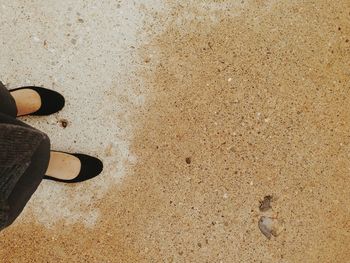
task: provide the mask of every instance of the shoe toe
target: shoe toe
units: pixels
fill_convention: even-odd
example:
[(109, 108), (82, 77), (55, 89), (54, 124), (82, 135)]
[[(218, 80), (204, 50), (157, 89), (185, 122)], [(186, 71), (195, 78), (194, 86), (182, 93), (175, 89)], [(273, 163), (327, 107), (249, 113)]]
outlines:
[(29, 87), (34, 90), (40, 95), (41, 99), (41, 105), (40, 109), (36, 112), (31, 115), (45, 116), (48, 115), (55, 113), (59, 111), (63, 108), (65, 104), (65, 100), (63, 96), (59, 93), (52, 90), (44, 89), (46, 88), (34, 87)]
[(94, 157), (82, 154), (74, 154), (74, 156), (78, 158), (80, 160), (81, 164), (81, 169), (79, 175), (72, 181), (79, 182), (80, 182), (88, 180), (97, 176), (103, 171), (103, 165), (102, 161)]

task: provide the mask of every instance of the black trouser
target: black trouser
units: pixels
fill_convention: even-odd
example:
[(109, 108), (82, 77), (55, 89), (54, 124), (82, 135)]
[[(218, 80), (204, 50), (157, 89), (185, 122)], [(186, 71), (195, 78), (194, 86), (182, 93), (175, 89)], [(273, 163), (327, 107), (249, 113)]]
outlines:
[[(31, 162), (29, 166), (21, 176), (8, 198), (9, 214), (7, 225), (8, 226), (14, 222), (14, 221), (20, 214), (31, 197), (38, 187), (44, 176), (48, 166), (50, 155), (50, 141), (47, 136), (33, 154), (31, 158)], [(3, 84), (0, 81), (0, 123), (9, 124), (33, 128), (16, 119), (17, 111), (15, 101)]]

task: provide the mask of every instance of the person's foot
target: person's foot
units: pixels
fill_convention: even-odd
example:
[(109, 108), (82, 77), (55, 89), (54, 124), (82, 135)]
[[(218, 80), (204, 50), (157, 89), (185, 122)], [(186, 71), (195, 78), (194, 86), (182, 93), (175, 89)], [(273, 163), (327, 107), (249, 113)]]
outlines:
[(29, 89), (23, 89), (19, 90), (11, 91), (11, 94), (14, 99), (16, 103), (17, 109), (17, 116), (21, 116), (30, 114), (35, 112), (39, 110), (41, 106), (41, 99), (39, 94), (33, 90)]
[(102, 162), (98, 159), (87, 155), (81, 154), (72, 154), (60, 152), (51, 151), (49, 165), (47, 170), (44, 179), (47, 179), (61, 182), (72, 183), (80, 182), (85, 181), (97, 176), (102, 172), (103, 168)]
[(32, 115), (44, 116), (49, 115), (55, 113), (59, 111), (64, 107), (65, 103), (64, 97), (60, 94), (54, 91), (39, 87), (32, 86), (30, 87), (24, 87), (12, 90), (10, 92), (14, 99), (17, 107), (17, 116)]

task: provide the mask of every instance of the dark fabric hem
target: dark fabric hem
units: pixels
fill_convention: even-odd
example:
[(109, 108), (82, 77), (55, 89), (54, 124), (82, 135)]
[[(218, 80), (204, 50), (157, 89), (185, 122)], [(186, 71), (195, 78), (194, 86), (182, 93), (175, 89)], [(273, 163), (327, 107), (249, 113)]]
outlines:
[(16, 104), (14, 99), (3, 83), (0, 80), (0, 112), (12, 117), (15, 118), (17, 117), (17, 113), (18, 113)]

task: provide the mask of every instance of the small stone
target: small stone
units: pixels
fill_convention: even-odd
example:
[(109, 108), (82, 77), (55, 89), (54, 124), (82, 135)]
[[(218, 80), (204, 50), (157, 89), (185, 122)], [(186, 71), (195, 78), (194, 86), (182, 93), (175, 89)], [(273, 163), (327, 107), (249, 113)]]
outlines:
[(267, 195), (267, 197), (266, 195), (262, 201), (260, 201), (259, 211), (260, 210), (261, 212), (265, 212), (271, 209), (272, 207), (271, 208), (271, 204), (273, 197), (271, 195)]
[(188, 157), (185, 159), (187, 164), (191, 164), (191, 157)]
[(261, 232), (269, 239), (271, 239), (272, 236), (277, 237), (281, 231), (282, 229), (282, 227), (279, 221), (275, 218), (268, 217), (266, 216), (262, 216), (259, 221), (258, 224), (258, 226)]
[(68, 120), (64, 119), (62, 119), (59, 121), (61, 126), (64, 128), (66, 128), (67, 127), (69, 123)]

